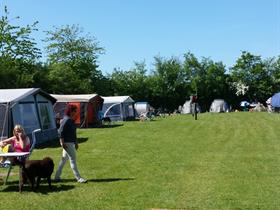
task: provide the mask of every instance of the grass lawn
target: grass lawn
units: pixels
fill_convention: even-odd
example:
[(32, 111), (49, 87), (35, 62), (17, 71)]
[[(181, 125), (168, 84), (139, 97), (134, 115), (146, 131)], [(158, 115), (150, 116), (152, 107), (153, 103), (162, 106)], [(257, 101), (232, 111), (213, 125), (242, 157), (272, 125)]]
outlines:
[[(24, 193), (18, 193), (18, 178), (17, 174), (10, 177), (8, 185), (0, 185), (1, 204), (0, 210), (25, 209), (69, 210), (100, 209), (134, 209), (139, 210), (153, 208), (184, 209), (280, 209), (280, 114), (239, 112), (235, 113), (212, 114), (208, 113), (198, 115), (198, 120), (194, 120), (191, 115), (170, 116), (165, 118), (158, 118), (153, 121), (141, 122), (125, 122), (119, 126), (108, 128), (82, 129), (78, 130), (80, 145), (78, 152), (78, 166), (82, 176), (90, 181), (85, 184), (79, 184), (75, 182), (69, 163), (65, 166), (62, 176), (63, 182), (59, 183), (53, 183), (54, 190), (49, 190), (46, 181), (42, 183), (37, 193), (31, 192), (28, 186), (24, 186)], [(30, 159), (40, 159), (46, 156), (52, 157), (57, 167), (62, 149), (55, 144), (45, 148), (35, 149)], [(12, 172), (18, 172), (17, 167)]]

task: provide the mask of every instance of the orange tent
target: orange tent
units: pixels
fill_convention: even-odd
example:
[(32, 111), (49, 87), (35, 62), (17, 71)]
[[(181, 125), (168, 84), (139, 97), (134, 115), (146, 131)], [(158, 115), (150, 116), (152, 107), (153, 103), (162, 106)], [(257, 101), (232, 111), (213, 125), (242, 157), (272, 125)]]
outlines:
[(66, 108), (67, 104), (73, 104), (77, 106), (77, 115), (78, 115), (75, 121), (75, 122), (77, 126), (82, 128), (89, 127), (95, 127), (101, 125), (101, 121), (98, 116), (98, 112), (102, 109), (103, 102), (104, 100), (97, 94), (93, 94), (71, 95), (61, 95), (51, 94), (52, 98), (53, 96), (57, 101), (54, 105), (54, 109), (56, 116), (56, 118), (60, 119), (63, 118), (65, 108)]

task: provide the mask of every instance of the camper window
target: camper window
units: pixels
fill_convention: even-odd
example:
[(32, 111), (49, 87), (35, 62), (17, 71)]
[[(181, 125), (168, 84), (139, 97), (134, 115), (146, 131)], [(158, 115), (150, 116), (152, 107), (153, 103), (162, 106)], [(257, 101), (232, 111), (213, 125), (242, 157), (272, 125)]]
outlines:
[(48, 104), (39, 104), (40, 116), (40, 118), (43, 130), (52, 128), (52, 126), (51, 119), (49, 115)]
[(36, 111), (35, 104), (27, 103), (25, 104), (19, 104), (18, 106), (18, 110), (15, 106), (16, 109), (13, 112), (14, 123), (16, 124), (20, 124), (24, 126), (26, 133), (31, 133), (31, 132), (39, 127), (39, 125)]
[(7, 110), (8, 108), (6, 104), (0, 104), (0, 132), (1, 132), (0, 134), (1, 140), (3, 136), (8, 136), (7, 127), (8, 129), (8, 110)]

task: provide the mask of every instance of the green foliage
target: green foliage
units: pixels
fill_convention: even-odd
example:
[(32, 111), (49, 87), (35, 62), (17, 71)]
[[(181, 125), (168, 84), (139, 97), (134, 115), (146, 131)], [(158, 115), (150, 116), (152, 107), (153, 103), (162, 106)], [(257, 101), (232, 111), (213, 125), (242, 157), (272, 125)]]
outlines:
[(216, 63), (208, 58), (203, 58), (200, 63), (197, 58), (191, 53), (185, 54), (184, 66), (184, 70), (190, 83), (191, 90), (191, 94), (197, 94), (199, 99), (200, 104), (203, 111), (205, 111), (209, 109), (211, 102), (215, 99), (220, 98), (228, 100), (230, 98), (229, 89), (226, 72), (225, 66), (220, 62)]
[[(46, 31), (47, 38), (45, 40), (48, 44), (47, 48), (49, 65), (51, 77), (50, 75), (50, 79), (55, 82), (59, 79), (54, 76), (60, 76), (59, 80), (66, 81), (70, 80), (69, 84), (65, 85), (69, 88), (67, 90), (60, 88), (60, 92), (67, 93), (65, 92), (80, 93), (90, 93), (96, 91), (98, 86), (96, 81), (104, 79), (101, 73), (98, 69), (97, 61), (98, 55), (104, 51), (103, 48), (99, 47), (97, 41), (96, 43), (95, 38), (88, 35), (83, 35), (83, 31), (79, 26), (75, 25), (69, 26), (69, 25), (59, 28), (55, 28), (54, 31)], [(58, 86), (52, 88), (52, 90), (58, 91)]]
[(61, 94), (77, 94), (85, 92), (87, 92), (91, 89), (90, 84), (90, 82), (85, 79), (82, 80), (82, 79), (78, 77), (75, 71), (69, 66), (63, 63), (57, 63), (59, 64), (54, 64), (49, 67), (49, 71), (48, 80), (52, 82), (52, 85), (50, 90), (52, 93)]
[(27, 63), (21, 60), (17, 59), (6, 58), (0, 57), (0, 87), (3, 88), (16, 88), (29, 87), (33, 87), (35, 86), (34, 75), (39, 71), (40, 67), (34, 65), (29, 63)]
[[(34, 39), (30, 36), (32, 32), (37, 30), (36, 26), (38, 22), (33, 23), (32, 25), (28, 25), (24, 27), (15, 26), (11, 25), (10, 20), (8, 16), (9, 14), (6, 6), (4, 9), (4, 16), (1, 17), (0, 22), (0, 57), (16, 59), (22, 60), (20, 61), (25, 62), (33, 62), (40, 57), (41, 53), (39, 49), (36, 46)], [(17, 16), (16, 19), (20, 19)]]
[(270, 72), (272, 81), (271, 93), (275, 93), (279, 91), (280, 89), (280, 56), (277, 57), (279, 58), (276, 58), (266, 59), (264, 62), (265, 67), (268, 72)]
[[(98, 42), (96, 42), (94, 37), (93, 37), (88, 34), (83, 36), (83, 30), (77, 25), (73, 25), (71, 26), (67, 25), (64, 27), (59, 28), (55, 27), (53, 31), (46, 31), (47, 38), (44, 41), (49, 43), (47, 47), (48, 57), (50, 63), (67, 63), (73, 67), (78, 66), (83, 63), (95, 64), (99, 53), (102, 53), (104, 49), (98, 46)], [(88, 71), (84, 73), (88, 76)]]
[(115, 69), (111, 75), (111, 81), (113, 85), (114, 89), (113, 91), (115, 95), (127, 95), (131, 96), (134, 100), (139, 101), (145, 101), (149, 100), (149, 94), (151, 90), (149, 85), (147, 85), (147, 79), (148, 77), (146, 73), (147, 72), (145, 63), (143, 62), (137, 63), (136, 61), (134, 68), (128, 71), (124, 71)]
[(242, 55), (238, 59), (236, 63), (231, 69), (230, 73), (233, 81), (237, 82), (241, 82), (249, 87), (249, 89), (244, 97), (251, 101), (256, 101), (265, 102), (269, 96), (273, 94), (272, 90), (273, 84), (273, 79), (272, 75), (275, 74), (275, 69), (271, 68), (272, 66), (271, 60), (263, 61), (260, 56), (253, 55), (248, 52), (242, 52)]
[[(9, 14), (6, 6), (4, 9), (4, 14), (0, 20), (0, 88), (9, 88), (30, 87), (34, 86), (34, 81), (33, 77), (37, 69), (35, 64), (36, 60), (40, 57), (41, 53), (39, 49), (37, 48), (33, 38), (31, 38), (31, 32), (38, 30), (34, 27), (36, 27), (37, 22), (34, 23), (25, 27), (14, 26), (10, 23)], [(17, 16), (16, 19), (20, 19)]]
[(179, 104), (183, 104), (183, 103), (189, 96), (187, 88), (186, 80), (186, 76), (183, 71), (182, 66), (179, 60), (175, 58), (168, 59), (164, 59), (160, 57), (155, 57), (155, 69), (152, 76), (154, 81), (153, 92), (154, 102), (157, 107), (166, 108), (171, 111), (178, 108)]

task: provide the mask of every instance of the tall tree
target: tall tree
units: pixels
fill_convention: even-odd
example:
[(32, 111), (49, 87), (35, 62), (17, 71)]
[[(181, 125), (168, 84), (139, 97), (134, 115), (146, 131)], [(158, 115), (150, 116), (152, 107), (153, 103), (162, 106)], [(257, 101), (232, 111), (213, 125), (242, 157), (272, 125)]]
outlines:
[(169, 111), (173, 111), (178, 108), (178, 106), (183, 104), (187, 97), (189, 97), (188, 91), (186, 85), (186, 76), (182, 68), (181, 62), (176, 58), (165, 59), (160, 57), (155, 57), (155, 69), (152, 75), (153, 79), (153, 95), (155, 106), (158, 107), (169, 110)]
[(146, 73), (147, 73), (145, 62), (134, 62), (135, 66), (130, 70), (126, 71), (115, 69), (111, 75), (111, 81), (113, 85), (114, 89), (114, 94), (119, 95), (130, 95), (134, 100), (139, 101), (148, 101), (149, 97), (150, 88), (147, 84), (147, 79), (148, 77)]
[[(36, 65), (37, 59), (40, 58), (41, 54), (40, 50), (36, 46), (35, 40), (31, 37), (31, 33), (37, 30), (36, 26), (38, 22), (25, 26), (26, 27), (15, 26), (11, 24), (11, 18), (9, 18), (9, 13), (6, 5), (4, 9), (4, 14), (0, 20), (0, 72), (0, 83), (2, 88), (31, 87), (32, 87), (34, 82), (33, 77), (37, 70)], [(12, 20), (20, 19), (17, 17)]]
[[(76, 25), (70, 26), (69, 25), (60, 28), (56, 28), (52, 31), (47, 31), (46, 33), (47, 37), (44, 41), (48, 43), (47, 47), (46, 47), (48, 55), (48, 61), (51, 70), (50, 75), (50, 79), (55, 81), (59, 78), (52, 77), (55, 75), (59, 75), (62, 77), (63, 81), (75, 84), (77, 82), (81, 84), (77, 87), (69, 87), (71, 90), (67, 90), (73, 93), (88, 93), (95, 92), (99, 87), (100, 83), (96, 82), (97, 81), (103, 79), (102, 74), (100, 70), (98, 70), (97, 59), (100, 54), (104, 52), (103, 48), (99, 47), (99, 44), (94, 37), (87, 34), (83, 35), (83, 29)], [(65, 92), (66, 90), (62, 89), (58, 87), (54, 86), (53, 91), (56, 92)], [(64, 74), (65, 70), (64, 68), (68, 69), (74, 77), (70, 79), (69, 74)]]
[(271, 78), (272, 82), (271, 91), (267, 93), (268, 95), (269, 96), (270, 96), (275, 93), (280, 91), (280, 56), (276, 57), (278, 58), (270, 58), (265, 60), (264, 63), (265, 67), (271, 74)]
[[(32, 37), (31, 39), (31, 34), (33, 31), (37, 31), (36, 24), (37, 26), (38, 22), (28, 25), (24, 27), (16, 26), (11, 25), (9, 17), (9, 13), (7, 8), (5, 5), (4, 11), (5, 15), (1, 17), (0, 24), (0, 57), (8, 57), (14, 59), (18, 59), (24, 61), (30, 62), (35, 61), (40, 57), (41, 51), (36, 47), (36, 43)], [(19, 17), (14, 18), (19, 20)]]
[(198, 94), (198, 100), (203, 111), (208, 110), (213, 99), (219, 98), (228, 99), (228, 90), (229, 88), (227, 84), (227, 77), (225, 67), (222, 62), (215, 62), (208, 58), (204, 58), (200, 61), (191, 53), (189, 52), (185, 54), (184, 66), (184, 70), (186, 73), (189, 80), (192, 94)]
[(261, 58), (261, 56), (252, 55), (251, 53), (243, 51), (241, 56), (237, 60), (236, 64), (230, 69), (230, 74), (232, 78), (233, 82), (238, 82), (248, 86), (248, 90), (244, 97), (251, 101), (256, 101), (265, 102), (267, 98), (268, 93), (272, 93), (273, 80), (271, 68), (269, 63), (265, 63)]

